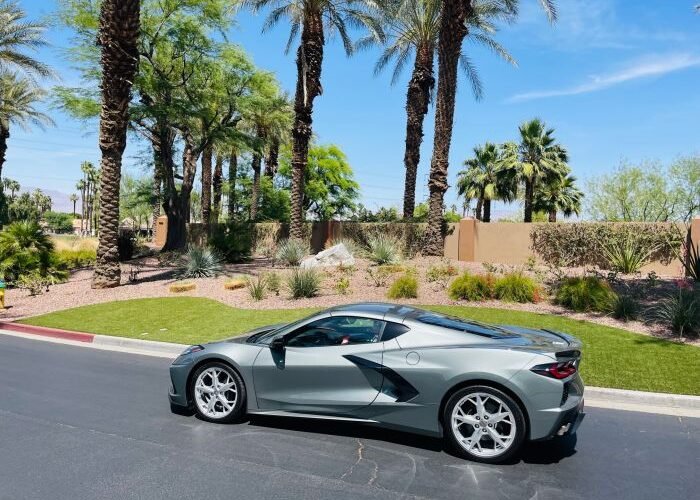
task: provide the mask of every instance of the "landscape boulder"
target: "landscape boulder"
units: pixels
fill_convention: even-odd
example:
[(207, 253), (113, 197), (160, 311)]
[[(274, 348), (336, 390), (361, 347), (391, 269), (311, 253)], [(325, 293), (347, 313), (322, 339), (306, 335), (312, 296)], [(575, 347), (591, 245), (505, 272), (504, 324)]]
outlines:
[(300, 267), (306, 269), (311, 268), (337, 266), (352, 266), (355, 264), (355, 260), (353, 256), (347, 249), (344, 244), (340, 243), (329, 248), (315, 255), (307, 257), (301, 262)]

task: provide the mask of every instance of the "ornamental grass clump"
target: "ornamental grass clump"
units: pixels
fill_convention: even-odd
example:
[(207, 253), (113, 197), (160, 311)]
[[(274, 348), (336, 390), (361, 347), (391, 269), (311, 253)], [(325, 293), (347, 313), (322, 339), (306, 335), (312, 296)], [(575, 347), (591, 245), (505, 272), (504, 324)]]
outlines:
[(586, 276), (584, 277), (575, 277), (565, 278), (559, 285), (555, 297), (555, 302), (563, 306), (578, 312), (585, 312), (589, 311), (602, 312), (606, 313), (611, 311), (617, 296), (608, 283), (601, 279), (594, 276)]
[(677, 291), (670, 294), (659, 302), (651, 311), (651, 319), (663, 324), (670, 328), (674, 333), (678, 334), (681, 339), (685, 336), (696, 336), (700, 330), (700, 295), (698, 291), (683, 284)]
[(246, 286), (251, 297), (255, 301), (259, 301), (264, 299), (267, 286), (265, 276), (259, 275), (254, 279), (250, 278), (250, 277), (246, 279)]
[(508, 302), (529, 303), (533, 303), (538, 301), (540, 296), (539, 285), (531, 278), (519, 272), (509, 273), (497, 279), (494, 285), (494, 295), (497, 299)]
[(480, 301), (492, 299), (494, 295), (494, 278), (492, 274), (482, 275), (476, 275), (466, 272), (454, 280), (449, 287), (448, 294), (451, 299), (456, 300)]
[(603, 246), (603, 251), (606, 257), (609, 269), (625, 274), (632, 274), (638, 272), (645, 264), (649, 262), (652, 255), (656, 250), (656, 246), (629, 235), (623, 239), (618, 241), (613, 240)]
[(289, 239), (279, 242), (276, 255), (276, 260), (282, 264), (291, 267), (298, 266), (301, 262), (309, 253), (309, 249), (307, 244), (298, 239)]
[(396, 279), (392, 284), (387, 293), (388, 298), (392, 299), (411, 298), (417, 298), (418, 294), (418, 282), (414, 273), (407, 273)]
[(640, 305), (638, 300), (630, 294), (621, 294), (616, 297), (613, 303), (611, 314), (615, 318), (625, 322), (637, 319), (640, 312)]
[(196, 290), (196, 284), (191, 282), (180, 282), (170, 285), (169, 290), (172, 293), (181, 293)]
[(287, 287), (289, 290), (291, 298), (295, 299), (315, 297), (319, 293), (321, 285), (321, 277), (317, 271), (313, 269), (304, 269), (296, 268), (287, 278)]
[(373, 236), (368, 239), (368, 258), (377, 265), (394, 264), (399, 262), (401, 258), (401, 246), (398, 240), (386, 235), (376, 235), (378, 236)]

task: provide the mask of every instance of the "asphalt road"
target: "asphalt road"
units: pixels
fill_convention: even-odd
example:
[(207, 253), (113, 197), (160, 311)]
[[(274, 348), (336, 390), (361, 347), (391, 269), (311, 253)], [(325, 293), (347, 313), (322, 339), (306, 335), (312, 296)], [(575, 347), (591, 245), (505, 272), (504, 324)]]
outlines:
[(520, 459), (509, 465), (489, 466), (466, 462), (443, 451), (439, 441), (367, 427), (270, 418), (237, 425), (217, 425), (170, 413), (167, 400), (168, 360), (82, 348), (0, 335), (0, 499), (148, 499), (175, 498), (278, 499), (449, 498), (510, 499), (695, 499), (700, 489), (700, 420), (591, 408), (575, 440), (528, 445)]

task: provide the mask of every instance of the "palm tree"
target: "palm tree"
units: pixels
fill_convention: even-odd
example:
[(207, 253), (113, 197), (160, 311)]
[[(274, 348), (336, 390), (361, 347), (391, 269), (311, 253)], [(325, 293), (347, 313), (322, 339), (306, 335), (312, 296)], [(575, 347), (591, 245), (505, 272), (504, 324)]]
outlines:
[(497, 199), (511, 201), (516, 197), (517, 185), (507, 176), (498, 174), (499, 149), (496, 144), (488, 142), (485, 145), (474, 147), (474, 157), (463, 162), (467, 169), (459, 173), (457, 188), (459, 195), (469, 199), (477, 199), (476, 218), (484, 222), (490, 222), (491, 216), (491, 201)]
[(32, 125), (43, 127), (54, 123), (50, 117), (35, 108), (35, 105), (45, 97), (46, 93), (32, 82), (14, 73), (5, 72), (0, 74), (0, 177), (4, 165), (7, 148), (7, 141), (10, 137), (10, 128), (13, 124), (25, 129)]
[(537, 212), (547, 212), (549, 222), (557, 222), (557, 213), (561, 212), (565, 218), (580, 214), (581, 207), (584, 194), (576, 185), (576, 178), (568, 173), (564, 178), (555, 178), (550, 182), (541, 184), (535, 191), (533, 206), (533, 210)]
[[(420, 149), (423, 137), (423, 125), (435, 83), (434, 62), (438, 41), (442, 0), (385, 0), (377, 3), (373, 13), (383, 25), (387, 36), (384, 50), (375, 67), (375, 74), (380, 72), (394, 61), (392, 84), (396, 83), (401, 72), (410, 58), (414, 60), (412, 74), (408, 84), (406, 103), (407, 118), (404, 163), (406, 169), (403, 208), (403, 218), (412, 218), (415, 206), (415, 191), (417, 171), (420, 158)], [(477, 0), (467, 21), (470, 29), (470, 39), (491, 49), (512, 64), (516, 64), (508, 52), (490, 36), (497, 31), (491, 20), (508, 16), (508, 12), (504, 12), (499, 4), (486, 0)], [(466, 54), (462, 54), (461, 63), (477, 100), (482, 97), (482, 83), (472, 63)], [(373, 37), (359, 42), (360, 46), (374, 42)]]
[(535, 191), (542, 183), (561, 182), (564, 176), (568, 174), (569, 169), (566, 164), (568, 157), (566, 150), (557, 143), (553, 135), (554, 129), (548, 129), (542, 121), (536, 118), (519, 126), (520, 144), (509, 143), (505, 145), (499, 169), (503, 174), (509, 176), (516, 182), (522, 182), (524, 186), (524, 222), (532, 222), (533, 206)]
[(137, 45), (140, 26), (140, 0), (103, 0), (101, 7), (99, 31), (97, 41), (101, 49), (101, 61), (102, 77), (101, 90), (102, 104), (100, 118), (99, 142), (102, 154), (101, 165), (99, 240), (95, 269), (92, 284), (96, 288), (102, 288), (119, 286), (121, 276), (118, 250), (119, 198), (122, 155), (125, 148), (128, 122), (128, 110), (131, 94), (131, 88), (137, 71), (139, 55)]
[[(444, 250), (444, 220), (443, 216), (444, 194), (448, 187), (447, 178), (457, 87), (457, 71), (462, 50), (462, 44), (469, 31), (467, 21), (473, 9), (473, 1), (457, 0), (443, 0), (443, 4), (438, 44), (439, 63), (434, 134), (434, 142), (428, 187), (430, 192), (429, 203), (428, 225), (423, 252), (427, 255), (442, 255)], [(494, 0), (503, 11), (514, 17), (517, 12), (518, 0)], [(553, 0), (539, 0), (551, 21), (557, 19)]]
[(47, 25), (40, 22), (31, 22), (25, 21), (26, 13), (18, 5), (17, 1), (0, 0), (0, 71), (20, 70), (30, 76), (48, 76), (52, 73), (48, 66), (22, 52), (24, 48), (36, 49), (46, 45), (43, 35)]
[(69, 200), (72, 202), (73, 206), (73, 216), (75, 219), (76, 215), (76, 206), (78, 199), (79, 199), (77, 194), (74, 193), (69, 196)]
[(84, 234), (85, 230), (85, 221), (86, 203), (85, 199), (86, 185), (85, 181), (82, 179), (76, 183), (76, 190), (80, 191), (81, 207), (81, 234)]
[(6, 177), (2, 179), (3, 187), (6, 190), (10, 191), (10, 199), (14, 199), (15, 195), (21, 188), (21, 187), (18, 181)]
[(381, 39), (383, 34), (381, 27), (360, 8), (364, 2), (360, 0), (247, 0), (256, 11), (268, 6), (273, 7), (264, 26), (264, 31), (284, 17), (289, 18), (291, 25), (290, 36), (287, 43), (287, 52), (300, 33), (301, 39), (297, 52), (297, 77), (294, 107), (295, 116), (292, 131), (292, 175), (290, 233), (291, 237), (301, 239), (303, 235), (303, 183), (308, 157), (309, 145), (312, 135), (313, 106), (315, 98), (322, 93), (321, 74), (326, 34), (337, 33), (341, 38), (345, 51), (349, 56), (353, 51), (353, 46), (348, 33), (348, 24), (366, 27), (373, 35)]

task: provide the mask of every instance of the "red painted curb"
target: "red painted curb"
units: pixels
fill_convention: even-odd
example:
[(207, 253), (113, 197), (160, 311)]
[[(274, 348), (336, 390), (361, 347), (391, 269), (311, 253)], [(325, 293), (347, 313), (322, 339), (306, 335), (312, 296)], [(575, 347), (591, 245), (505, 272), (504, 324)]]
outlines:
[(61, 330), (52, 328), (42, 327), (11, 322), (0, 322), (0, 329), (35, 335), (51, 337), (88, 343), (92, 343), (94, 339), (95, 335), (86, 333)]

